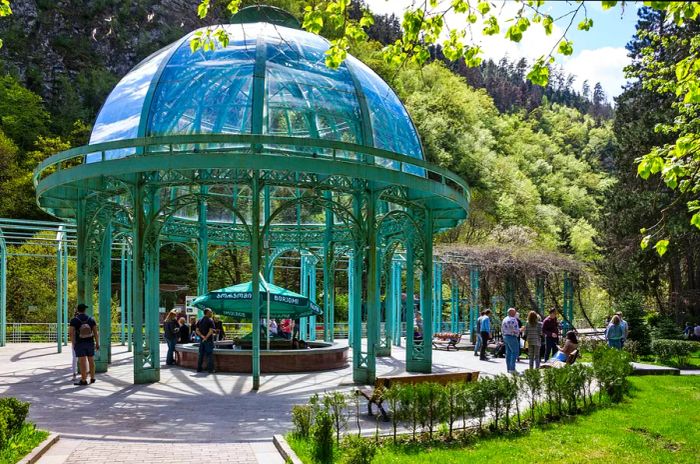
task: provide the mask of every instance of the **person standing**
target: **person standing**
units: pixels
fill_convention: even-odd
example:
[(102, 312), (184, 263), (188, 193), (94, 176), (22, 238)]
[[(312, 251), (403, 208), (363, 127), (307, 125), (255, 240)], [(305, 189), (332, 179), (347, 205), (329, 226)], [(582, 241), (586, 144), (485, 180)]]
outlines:
[(501, 329), (506, 350), (506, 363), (508, 373), (514, 374), (517, 373), (516, 368), (516, 361), (520, 351), (519, 338), (520, 332), (517, 318), (516, 317), (516, 310), (513, 308), (509, 308), (507, 317), (504, 318), (501, 325)]
[(414, 340), (422, 340), (423, 338), (423, 328), (424, 330), (422, 317), (420, 311), (416, 311), (415, 313), (414, 322)]
[(87, 378), (88, 370), (90, 375), (90, 384), (95, 383), (95, 365), (94, 358), (95, 350), (100, 348), (99, 341), (99, 335), (97, 325), (93, 318), (85, 314), (88, 307), (84, 304), (77, 305), (77, 313), (73, 319), (69, 322), (69, 334), (72, 346), (80, 367), (81, 380), (73, 385), (83, 386), (88, 384)]
[(190, 316), (190, 342), (194, 343), (199, 342), (198, 336), (197, 336), (196, 332), (197, 320), (196, 316)]
[(164, 336), (167, 346), (166, 365), (175, 365), (174, 356), (175, 346), (179, 339), (179, 327), (176, 320), (177, 316), (176, 311), (172, 310), (167, 315), (163, 324)]
[(622, 340), (624, 335), (624, 331), (621, 324), (620, 317), (616, 315), (614, 315), (611, 320), (610, 324), (606, 327), (605, 336), (609, 347), (618, 349), (622, 349)]
[(490, 309), (486, 309), (483, 315), (479, 319), (480, 322), (478, 322), (479, 326), (481, 342), (480, 351), (480, 360), (484, 361), (487, 360), (486, 353), (488, 342), (491, 336), (491, 323), (490, 319), (491, 311)]
[(280, 322), (279, 331), (281, 336), (289, 341), (292, 337), (293, 323), (291, 319), (287, 318), (285, 318)]
[(481, 337), (480, 332), (481, 332), (480, 328), (481, 318), (484, 314), (484, 311), (481, 311), (479, 317), (477, 318), (476, 325), (476, 337), (474, 348), (474, 357), (479, 356), (479, 354), (481, 346)]
[(186, 321), (185, 317), (180, 317), (178, 321), (179, 327), (179, 338), (178, 343), (183, 344), (190, 343), (190, 339), (191, 335), (190, 332), (190, 328)]
[(529, 369), (534, 368), (540, 368), (540, 355), (541, 345), (542, 329), (543, 325), (539, 318), (538, 314), (534, 311), (529, 311), (527, 322), (522, 331), (528, 346)]
[(225, 339), (225, 331), (223, 325), (223, 323), (217, 315), (214, 315), (213, 318), (215, 326), (215, 338), (218, 342)]
[(621, 312), (618, 312), (615, 314), (619, 317), (621, 326), (623, 331), (623, 336), (621, 340), (621, 347), (624, 347), (624, 344), (629, 334), (629, 326), (626, 320), (624, 320)]
[(205, 309), (203, 317), (197, 322), (196, 333), (200, 338), (197, 368), (197, 372), (202, 372), (203, 361), (206, 356), (207, 359), (207, 370), (210, 374), (214, 372), (214, 358), (213, 354), (214, 348), (214, 337), (215, 325), (212, 319), (212, 312), (210, 308)]
[(550, 356), (555, 354), (558, 350), (559, 327), (558, 325), (556, 309), (550, 309), (549, 316), (544, 319), (542, 331), (545, 337), (545, 352), (544, 357), (545, 363), (550, 357)]

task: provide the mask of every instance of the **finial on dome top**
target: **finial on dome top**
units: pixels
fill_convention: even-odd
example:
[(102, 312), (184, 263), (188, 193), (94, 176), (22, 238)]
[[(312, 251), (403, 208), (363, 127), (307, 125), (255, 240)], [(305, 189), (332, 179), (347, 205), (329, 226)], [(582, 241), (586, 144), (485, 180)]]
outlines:
[(296, 29), (301, 29), (300, 22), (291, 13), (279, 8), (267, 5), (254, 5), (240, 9), (231, 19), (231, 24), (237, 24), (263, 22)]

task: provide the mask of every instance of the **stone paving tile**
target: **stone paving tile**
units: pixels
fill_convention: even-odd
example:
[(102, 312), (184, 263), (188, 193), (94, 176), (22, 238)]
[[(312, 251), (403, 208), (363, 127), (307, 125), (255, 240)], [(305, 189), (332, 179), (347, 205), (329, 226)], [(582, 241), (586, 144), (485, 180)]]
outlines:
[[(210, 375), (197, 373), (186, 369), (162, 367), (160, 382), (148, 385), (133, 385), (132, 357), (123, 346), (114, 346), (108, 374), (98, 374), (98, 382), (85, 388), (73, 386), (70, 371), (70, 350), (57, 354), (55, 344), (9, 344), (0, 349), (0, 394), (15, 396), (32, 403), (30, 417), (38, 426), (61, 434), (66, 438), (97, 440), (126, 440), (181, 443), (270, 441), (273, 434), (287, 432), (291, 427), (291, 405), (306, 402), (311, 394), (334, 390), (349, 391), (353, 388), (351, 367), (322, 373), (272, 374), (261, 376), (261, 390), (253, 392), (250, 375), (221, 373)], [(470, 351), (433, 351), (434, 371), (478, 370), (485, 374), (497, 374), (505, 371), (505, 362), (500, 358), (481, 363)], [(380, 375), (393, 375), (405, 372), (405, 350), (393, 346), (393, 357), (377, 358), (377, 370)], [(375, 421), (363, 416), (363, 428), (375, 428)], [(517, 369), (523, 370), (527, 364), (521, 361)], [(389, 429), (390, 424), (380, 423), (380, 427)]]
[(205, 462), (209, 464), (229, 463), (242, 464), (255, 464), (259, 462), (253, 449), (250, 444), (242, 443), (218, 443), (210, 445), (204, 444), (198, 444), (194, 445), (178, 443), (116, 443), (83, 441), (68, 457), (65, 463), (70, 464), (118, 464), (123, 463), (127, 464), (158, 463), (186, 463)]
[[(30, 419), (41, 428), (60, 433), (64, 444), (47, 454), (39, 464), (75, 463), (114, 464), (222, 462), (278, 464), (283, 462), (271, 446), (272, 434), (287, 432), (291, 427), (290, 412), (292, 405), (306, 402), (312, 394), (335, 390), (349, 391), (354, 388), (351, 366), (329, 372), (269, 375), (262, 376), (260, 391), (252, 391), (252, 380), (249, 375), (221, 373), (209, 375), (175, 367), (161, 367), (161, 382), (147, 385), (133, 385), (132, 356), (123, 346), (113, 346), (112, 361), (107, 374), (98, 374), (98, 382), (87, 387), (74, 387), (71, 375), (69, 349), (56, 354), (56, 344), (10, 344), (0, 349), (0, 395), (14, 396), (31, 403)], [(433, 351), (433, 371), (438, 372), (461, 370), (479, 370), (484, 375), (504, 373), (506, 369), (503, 358), (482, 362), (469, 351)], [(392, 357), (377, 358), (378, 375), (397, 375), (405, 372), (405, 350), (392, 346)], [(364, 430), (373, 430), (377, 423), (365, 415), (362, 407), (361, 423)], [(388, 432), (391, 424), (379, 421), (381, 431)], [(527, 364), (520, 362), (517, 370), (524, 370)]]

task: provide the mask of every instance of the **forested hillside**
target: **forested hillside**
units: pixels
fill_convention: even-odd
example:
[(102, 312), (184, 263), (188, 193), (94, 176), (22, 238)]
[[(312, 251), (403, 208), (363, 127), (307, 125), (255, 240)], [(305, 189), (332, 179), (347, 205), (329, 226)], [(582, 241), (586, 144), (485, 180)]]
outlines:
[[(599, 297), (592, 304), (605, 311), (606, 295), (647, 298), (661, 311), (671, 311), (672, 293), (700, 288), (700, 258), (697, 232), (679, 229), (678, 236), (687, 246), (662, 259), (638, 248), (642, 216), (660, 213), (663, 188), (638, 182), (634, 159), (655, 143), (652, 126), (644, 121), (644, 113), (652, 107), (663, 113), (665, 103), (656, 101), (635, 83), (619, 98), (617, 116), (597, 83), (590, 83), (582, 94), (573, 90), (575, 78), (554, 69), (548, 87), (541, 88), (525, 81), (523, 61), (487, 61), (477, 68), (467, 68), (463, 62), (446, 62), (440, 49), (432, 49), (432, 59), (426, 66), (393, 68), (380, 59), (379, 49), (401, 34), (400, 23), (395, 17), (376, 17), (369, 34), (373, 40), (354, 47), (351, 52), (371, 66), (393, 86), (406, 105), (418, 129), (429, 159), (465, 177), (472, 189), (472, 206), (468, 223), (439, 237), (439, 241), (475, 244), (494, 243), (569, 253), (590, 266)], [(196, 16), (197, 0), (69, 0), (63, 1), (29, 0), (13, 3), (14, 15), (0, 20), (0, 35), (5, 41), (0, 58), (0, 217), (44, 218), (35, 205), (30, 173), (38, 161), (60, 150), (85, 143), (97, 111), (116, 81), (147, 55), (203, 24)], [(289, 0), (269, 2), (299, 14), (300, 3)], [(206, 25), (225, 20), (224, 11), (215, 11), (206, 18)], [(630, 193), (639, 194), (654, 207), (629, 203)], [(164, 269), (163, 281), (182, 274)], [(212, 275), (228, 278), (222, 270), (212, 269)], [(642, 118), (642, 127), (631, 123)]]

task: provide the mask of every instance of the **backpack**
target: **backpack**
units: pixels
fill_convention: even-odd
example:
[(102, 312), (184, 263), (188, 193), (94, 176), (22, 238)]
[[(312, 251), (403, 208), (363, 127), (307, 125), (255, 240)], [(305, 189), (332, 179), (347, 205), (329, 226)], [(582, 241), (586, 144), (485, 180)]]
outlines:
[(94, 337), (92, 326), (90, 324), (91, 319), (88, 317), (84, 320), (79, 317), (77, 318), (82, 322), (78, 330), (78, 335), (80, 339), (88, 339)]

